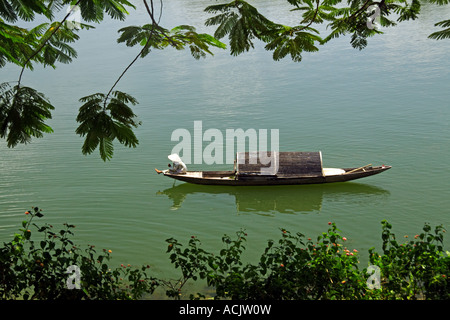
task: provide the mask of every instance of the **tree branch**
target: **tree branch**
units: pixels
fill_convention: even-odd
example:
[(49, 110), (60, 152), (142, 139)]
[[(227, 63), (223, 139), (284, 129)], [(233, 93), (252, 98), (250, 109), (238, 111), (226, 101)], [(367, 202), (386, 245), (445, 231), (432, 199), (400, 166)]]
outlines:
[[(151, 4), (151, 10), (146, 0), (142, 0), (152, 21), (152, 28), (148, 37), (147, 42), (146, 44), (138, 54), (124, 70), (115, 82), (105, 97), (104, 104), (104, 109), (106, 109), (107, 101), (111, 93), (116, 86), (120, 81), (125, 74), (137, 60), (142, 54), (145, 50), (147, 50), (150, 45), (150, 41), (154, 34), (155, 28), (157, 26), (159, 26), (154, 17), (154, 11), (153, 0), (150, 0)], [(162, 0), (161, 1), (161, 6), (160, 15), (158, 20), (160, 20), (162, 15)]]
[(72, 12), (81, 1), (82, 0), (78, 0), (76, 3), (70, 10), (60, 23), (52, 32), (42, 43), (38, 49), (34, 51), (34, 53), (27, 59), (22, 67), (19, 77), (18, 82), (18, 87), (20, 87), (21, 80), (25, 69), (27, 65), (44, 47), (53, 36), (60, 28), (62, 25), (72, 13)]
[(320, 4), (319, 0), (316, 0), (316, 9), (314, 15), (311, 20), (309, 24), (305, 26), (301, 27), (299, 30), (296, 31), (300, 31), (303, 30), (307, 28), (313, 24), (318, 14), (319, 8), (319, 2)]

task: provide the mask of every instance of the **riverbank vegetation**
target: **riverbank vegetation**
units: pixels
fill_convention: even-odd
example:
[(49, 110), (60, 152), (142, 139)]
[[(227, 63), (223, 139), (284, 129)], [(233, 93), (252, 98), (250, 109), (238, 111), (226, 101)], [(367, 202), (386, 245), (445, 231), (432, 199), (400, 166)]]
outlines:
[[(387, 220), (382, 222), (381, 243), (382, 252), (378, 254), (373, 247), (368, 252), (369, 265), (361, 269), (359, 261), (361, 254), (354, 248), (347, 247), (346, 237), (342, 236), (335, 223), (330, 222), (327, 230), (313, 239), (281, 228), (279, 240), (269, 240), (257, 263), (243, 262), (247, 235), (242, 229), (232, 237), (225, 234), (222, 239), (223, 248), (215, 253), (204, 250), (200, 240), (194, 235), (184, 244), (173, 238), (167, 240), (167, 254), (172, 264), (180, 273), (179, 279), (173, 280), (161, 279), (154, 275), (150, 266), (111, 265), (111, 249), (97, 249), (93, 244), (83, 247), (73, 243), (73, 225), (65, 224), (58, 232), (52, 225), (36, 223), (36, 219), (44, 218), (41, 209), (35, 208), (25, 212), (26, 218), (12, 240), (0, 246), (0, 298), (4, 300), (22, 299), (27, 300), (128, 300), (151, 299), (156, 290), (162, 289), (167, 299), (226, 299), (245, 300), (254, 299), (277, 300), (281, 299), (310, 300), (438, 300), (450, 298), (450, 253), (444, 250), (443, 243), (445, 229), (441, 226), (432, 227), (426, 223), (420, 233), (400, 243)], [(203, 280), (215, 291), (207, 298), (204, 292), (188, 292), (186, 284)]]

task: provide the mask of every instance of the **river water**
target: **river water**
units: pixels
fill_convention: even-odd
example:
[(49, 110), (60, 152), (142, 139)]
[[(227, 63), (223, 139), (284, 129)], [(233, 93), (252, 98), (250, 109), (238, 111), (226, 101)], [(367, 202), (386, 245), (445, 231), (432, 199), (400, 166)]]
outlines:
[[(140, 103), (133, 109), (143, 124), (135, 131), (141, 143), (136, 149), (128, 149), (116, 143), (113, 160), (104, 163), (96, 153), (85, 157), (81, 152), (82, 138), (75, 134), (79, 98), (98, 92), (106, 92), (139, 50), (116, 43), (120, 26), (145, 24), (148, 18), (140, 5), (125, 23), (107, 20), (93, 30), (81, 33), (82, 37), (74, 46), (79, 56), (72, 64), (26, 72), (22, 83), (44, 92), (56, 108), (49, 123), (56, 132), (9, 150), (4, 140), (0, 142), (0, 241), (9, 241), (24, 218), (24, 211), (35, 205), (44, 209), (44, 221), (59, 227), (65, 222), (75, 224), (75, 242), (112, 250), (113, 263), (150, 264), (154, 273), (164, 277), (176, 274), (170, 266), (165, 240), (172, 237), (186, 243), (192, 234), (200, 238), (205, 249), (216, 252), (222, 247), (221, 236), (245, 229), (247, 233), (247, 253), (251, 259), (259, 257), (268, 239), (279, 239), (280, 227), (314, 238), (328, 229), (328, 221), (333, 221), (348, 239), (348, 246), (360, 251), (361, 261), (367, 261), (367, 249), (381, 245), (381, 220), (389, 220), (399, 238), (420, 233), (424, 223), (450, 225), (449, 181), (450, 137), (449, 126), (450, 40), (435, 41), (426, 38), (434, 29), (433, 23), (449, 18), (449, 8), (426, 5), (419, 21), (404, 23), (370, 39), (368, 47), (361, 51), (351, 48), (348, 37), (336, 39), (313, 54), (304, 54), (302, 63), (295, 63), (288, 59), (276, 62), (258, 43), (252, 51), (236, 57), (216, 48), (212, 57), (195, 61), (188, 51), (156, 51), (137, 61), (116, 88), (134, 96)], [(201, 121), (203, 131), (216, 128), (225, 135), (226, 129), (278, 129), (280, 151), (322, 151), (324, 167), (362, 166), (369, 163), (393, 165), (392, 169), (382, 174), (353, 182), (325, 185), (262, 187), (207, 187), (175, 182), (155, 173), (154, 168), (166, 169), (168, 156), (177, 142), (170, 139), (175, 129), (185, 129), (194, 134), (194, 121)], [(161, 23), (169, 28), (182, 24), (191, 24), (208, 31), (202, 24), (207, 15), (201, 11), (210, 1), (165, 1)], [(278, 21), (292, 22), (296, 15), (273, 5), (274, 1), (260, 1), (262, 11)], [(9, 66), (0, 70), (0, 82), (17, 80), (18, 68)], [(232, 164), (187, 164), (190, 169), (232, 169)], [(448, 236), (445, 241), (448, 250)]]

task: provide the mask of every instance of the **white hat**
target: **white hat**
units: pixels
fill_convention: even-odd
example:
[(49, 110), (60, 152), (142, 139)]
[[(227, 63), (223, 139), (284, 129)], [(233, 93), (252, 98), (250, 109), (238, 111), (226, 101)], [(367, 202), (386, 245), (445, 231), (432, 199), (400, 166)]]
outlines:
[(172, 154), (168, 156), (168, 159), (172, 161), (173, 162), (182, 162), (182, 161), (178, 154)]

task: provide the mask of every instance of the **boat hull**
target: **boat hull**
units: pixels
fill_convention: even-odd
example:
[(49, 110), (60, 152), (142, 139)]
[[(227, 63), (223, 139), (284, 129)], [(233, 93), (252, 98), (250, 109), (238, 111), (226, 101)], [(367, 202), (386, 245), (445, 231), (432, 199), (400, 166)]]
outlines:
[(358, 170), (358, 168), (344, 168), (345, 173), (333, 175), (295, 176), (255, 175), (235, 175), (235, 171), (189, 171), (184, 174), (163, 173), (166, 176), (178, 180), (194, 184), (209, 185), (245, 186), (281, 185), (293, 185), (316, 184), (343, 182), (354, 180), (378, 174), (392, 168), (389, 166), (378, 166), (376, 167), (371, 167)]

